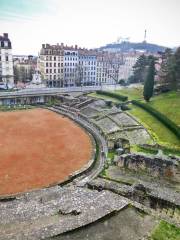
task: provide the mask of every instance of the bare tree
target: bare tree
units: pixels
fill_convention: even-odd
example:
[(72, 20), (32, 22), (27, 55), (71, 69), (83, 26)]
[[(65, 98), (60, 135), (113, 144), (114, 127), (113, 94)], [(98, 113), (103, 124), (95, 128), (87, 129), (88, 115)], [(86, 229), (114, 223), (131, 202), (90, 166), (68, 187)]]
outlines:
[(119, 80), (119, 75), (120, 65), (121, 67), (124, 63), (124, 58), (122, 53), (114, 53), (102, 52), (98, 57), (99, 63), (100, 61), (103, 67), (103, 73), (105, 74), (107, 78), (109, 78), (113, 80), (115, 84), (115, 89), (117, 84)]

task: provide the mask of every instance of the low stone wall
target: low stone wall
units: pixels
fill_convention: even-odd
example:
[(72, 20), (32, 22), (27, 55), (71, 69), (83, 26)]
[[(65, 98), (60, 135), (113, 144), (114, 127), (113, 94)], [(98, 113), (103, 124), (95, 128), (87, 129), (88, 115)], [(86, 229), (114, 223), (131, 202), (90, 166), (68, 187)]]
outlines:
[(115, 161), (116, 163), (119, 167), (135, 171), (140, 173), (145, 172), (150, 175), (156, 177), (161, 177), (166, 178), (173, 181), (180, 182), (180, 162), (178, 158), (173, 159), (169, 158), (148, 155), (138, 154), (125, 154), (116, 158)]
[(111, 191), (114, 193), (118, 194), (131, 200), (131, 204), (139, 208), (149, 214), (154, 214), (157, 218), (157, 216), (162, 218), (180, 227), (179, 215), (180, 217), (180, 202), (179, 193), (174, 191), (169, 188), (163, 187), (157, 184), (153, 184), (146, 182), (140, 182), (139, 184), (135, 184), (130, 186), (125, 184), (112, 181), (107, 179), (101, 178), (97, 178), (88, 183), (89, 189), (96, 189), (100, 191), (107, 190)]

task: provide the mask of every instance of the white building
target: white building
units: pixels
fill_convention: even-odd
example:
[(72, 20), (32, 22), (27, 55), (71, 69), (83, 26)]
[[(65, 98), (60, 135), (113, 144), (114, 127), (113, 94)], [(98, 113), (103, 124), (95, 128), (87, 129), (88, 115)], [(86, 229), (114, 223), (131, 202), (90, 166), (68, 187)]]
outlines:
[(79, 60), (77, 46), (75, 48), (71, 47), (65, 47), (64, 50), (64, 85), (65, 87), (76, 86), (78, 81), (78, 64)]
[(96, 79), (97, 71), (97, 63), (96, 52), (91, 50), (83, 49), (79, 49), (79, 60), (78, 69), (79, 83), (81, 86), (96, 85), (97, 83), (97, 77)]
[(1, 86), (4, 85), (8, 87), (12, 87), (14, 85), (13, 70), (13, 64), (12, 49), (11, 42), (9, 38), (7, 33), (4, 33), (3, 36), (0, 36), (0, 84)]

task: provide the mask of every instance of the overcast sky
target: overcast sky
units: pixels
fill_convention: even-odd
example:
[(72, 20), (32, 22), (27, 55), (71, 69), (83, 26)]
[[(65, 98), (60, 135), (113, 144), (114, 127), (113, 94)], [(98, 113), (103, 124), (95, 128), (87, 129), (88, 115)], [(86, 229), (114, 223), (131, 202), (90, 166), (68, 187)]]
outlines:
[(12, 42), (13, 50), (13, 54), (33, 54), (37, 55), (42, 43), (47, 43), (54, 44), (63, 42), (69, 45), (73, 45), (77, 44), (82, 47), (92, 48), (97, 47), (116, 41), (117, 37), (130, 37), (130, 41), (143, 41), (144, 35), (144, 30), (147, 29), (147, 41), (151, 43), (155, 43), (171, 47), (180, 45), (180, 0), (0, 0), (0, 35), (7, 31)]

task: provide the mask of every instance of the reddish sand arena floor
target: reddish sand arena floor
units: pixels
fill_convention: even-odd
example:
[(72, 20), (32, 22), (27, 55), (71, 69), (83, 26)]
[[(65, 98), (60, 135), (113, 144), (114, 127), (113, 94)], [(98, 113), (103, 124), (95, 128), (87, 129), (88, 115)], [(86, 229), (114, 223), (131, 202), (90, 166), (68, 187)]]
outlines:
[(0, 195), (12, 194), (46, 186), (53, 183), (62, 181), (71, 173), (79, 169), (88, 162), (91, 157), (92, 149), (92, 145), (91, 140), (87, 133), (72, 121), (68, 119), (50, 111), (42, 109), (34, 109), (32, 110), (28, 110), (9, 112), (0, 112)]

